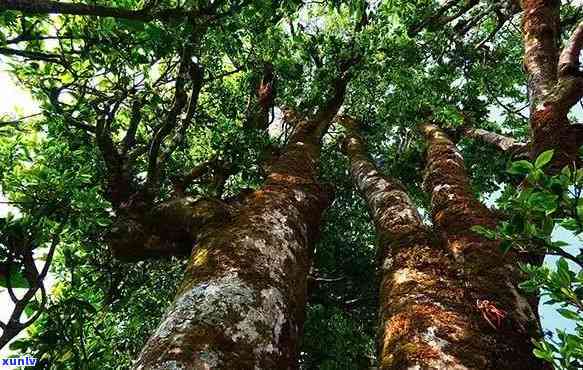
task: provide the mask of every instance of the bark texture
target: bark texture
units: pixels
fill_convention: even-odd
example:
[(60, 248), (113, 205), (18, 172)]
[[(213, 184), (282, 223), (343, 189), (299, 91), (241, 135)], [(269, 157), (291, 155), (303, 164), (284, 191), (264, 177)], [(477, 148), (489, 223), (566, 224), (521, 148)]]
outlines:
[(509, 153), (513, 155), (518, 155), (524, 152), (527, 148), (527, 144), (517, 141), (516, 139), (493, 132), (481, 129), (469, 127), (462, 127), (461, 130), (464, 135), (469, 138), (480, 140), (485, 143), (490, 144), (495, 146), (505, 153)]
[(200, 231), (196, 247), (190, 259), (184, 279), (178, 291), (174, 302), (160, 325), (144, 347), (135, 365), (136, 369), (290, 369), (297, 367), (298, 343), (302, 330), (308, 272), (322, 213), (330, 202), (330, 194), (316, 179), (321, 140), (342, 101), (346, 85), (346, 77), (334, 84), (334, 96), (312, 120), (288, 110), (283, 117), (296, 127), (280, 157), (271, 166), (264, 186), (242, 198), (224, 222), (212, 224)]
[(523, 0), (522, 5), (524, 11), (523, 22), (523, 34), (525, 50), (524, 64), (528, 77), (528, 86), (531, 112), (530, 121), (532, 139), (531, 158), (535, 158), (545, 150), (554, 149), (555, 155), (547, 172), (552, 173), (557, 172), (565, 166), (578, 162), (578, 149), (582, 142), (577, 140), (578, 128), (571, 126), (567, 116), (569, 110), (583, 97), (583, 79), (579, 67), (579, 56), (583, 42), (583, 31), (579, 25), (559, 55), (560, 29), (560, 0)]
[(485, 239), (469, 230), (474, 224), (494, 229), (497, 219), (484, 205), (479, 202), (472, 192), (462, 157), (452, 142), (436, 125), (424, 124), (419, 127), (428, 143), (425, 179), (426, 190), (431, 193), (432, 217), (436, 228), (455, 260), (459, 273), (459, 278), (464, 284), (463, 305), (471, 316), (471, 329), (473, 334), (468, 337), (478, 361), (467, 368), (494, 369), (542, 369), (545, 365), (534, 357), (531, 338), (539, 336), (537, 308), (533, 308), (526, 297), (522, 295), (517, 286), (523, 278), (516, 264), (517, 258), (512, 252), (505, 255), (501, 253), (497, 242)]
[(487, 353), (483, 353), (479, 341), (474, 338), (478, 334), (472, 327), (472, 310), (463, 299), (463, 287), (458, 280), (458, 273), (454, 261), (449, 253), (424, 225), (414, 205), (401, 185), (397, 180), (383, 175), (367, 156), (364, 142), (358, 133), (356, 123), (347, 117), (341, 120), (348, 133), (343, 148), (350, 160), (351, 175), (357, 187), (367, 202), (369, 212), (374, 222), (380, 250), (381, 278), (379, 308), (379, 364), (381, 369), (458, 369), (479, 368), (484, 364)]

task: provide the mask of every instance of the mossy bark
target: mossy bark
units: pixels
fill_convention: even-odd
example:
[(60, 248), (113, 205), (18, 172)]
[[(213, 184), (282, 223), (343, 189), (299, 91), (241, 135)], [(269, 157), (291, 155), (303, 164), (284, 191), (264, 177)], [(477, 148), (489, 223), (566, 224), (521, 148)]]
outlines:
[[(423, 224), (418, 212), (404, 189), (397, 180), (383, 175), (367, 156), (364, 142), (358, 133), (355, 121), (344, 117), (343, 122), (349, 133), (342, 148), (349, 158), (352, 179), (367, 203), (369, 212), (375, 224), (381, 259), (380, 263), (381, 281), (379, 292), (379, 330), (378, 334), (379, 364), (381, 369), (408, 369), (415, 368), (450, 369), (461, 368), (459, 338), (463, 338), (467, 319), (457, 308), (461, 291), (456, 282), (456, 271), (452, 268), (453, 262), (446, 251), (432, 240), (430, 233)], [(463, 356), (471, 357), (471, 353)]]
[(530, 155), (533, 160), (544, 151), (553, 149), (555, 154), (550, 165), (546, 170), (550, 174), (556, 173), (564, 167), (580, 163), (578, 149), (582, 143), (578, 128), (571, 125), (568, 119), (568, 111), (583, 97), (583, 77), (579, 70), (579, 55), (582, 43), (583, 29), (579, 26), (559, 56), (558, 45), (561, 41), (560, 32), (560, 0), (522, 0), (523, 16), (522, 31), (525, 50), (524, 65), (527, 74), (530, 105), (531, 149)]
[[(379, 308), (379, 368), (384, 369), (516, 369), (521, 360), (530, 369), (540, 368), (528, 348), (517, 347), (522, 353), (514, 359), (510, 358), (514, 350), (509, 341), (500, 340), (500, 335), (507, 335), (507, 322), (500, 328), (492, 328), (477, 305), (476, 298), (493, 299), (492, 294), (484, 295), (484, 290), (474, 290), (474, 282), (466, 285), (467, 279), (478, 279), (477, 283), (480, 288), (481, 277), (471, 275), (457, 250), (450, 249), (452, 243), (468, 243), (458, 231), (449, 234), (440, 229), (431, 230), (424, 225), (415, 207), (402, 186), (397, 180), (381, 174), (379, 170), (367, 157), (364, 141), (357, 132), (357, 123), (345, 117), (342, 121), (348, 132), (343, 148), (350, 160), (351, 175), (359, 190), (367, 202), (370, 215), (374, 222), (379, 244), (381, 259), (381, 278)], [(441, 170), (443, 165), (459, 158), (451, 142), (447, 142), (447, 147), (439, 146), (444, 142), (431, 138), (430, 155), (440, 155), (443, 161), (433, 157), (429, 159), (431, 171)], [(530, 343), (530, 338), (523, 334), (513, 334), (512, 338), (520, 337), (520, 344)], [(507, 268), (499, 258), (493, 268), (503, 272)], [(479, 210), (487, 211), (473, 200), (471, 206), (480, 206)], [(504, 298), (515, 297), (513, 293), (503, 294)], [(456, 170), (457, 174), (465, 177), (465, 173)], [(497, 288), (508, 290), (507, 286)], [(527, 315), (533, 314), (527, 310)]]
[(330, 202), (330, 194), (316, 179), (322, 137), (341, 102), (336, 96), (336, 103), (328, 105), (329, 114), (318, 114), (319, 119), (307, 119), (288, 110), (284, 117), (295, 125), (295, 130), (282, 154), (270, 167), (265, 185), (241, 199), (229, 217), (222, 222), (215, 222), (200, 232), (195, 249), (190, 259), (184, 279), (178, 291), (174, 302), (158, 328), (144, 347), (135, 365), (135, 369), (297, 369), (298, 344), (302, 329), (307, 287), (307, 277), (311, 262), (314, 240), (317, 236), (322, 213)]
[(471, 327), (473, 334), (468, 340), (476, 354), (481, 354), (482, 362), (469, 367), (484, 369), (544, 369), (543, 363), (534, 357), (532, 339), (540, 334), (536, 307), (531, 306), (527, 297), (520, 292), (518, 285), (524, 278), (517, 267), (517, 256), (511, 252), (504, 254), (500, 251), (498, 242), (487, 240), (471, 231), (471, 226), (478, 225), (494, 229), (497, 220), (490, 210), (480, 203), (472, 192), (464, 165), (463, 158), (449, 138), (436, 125), (424, 124), (420, 128), (428, 143), (425, 179), (426, 190), (431, 193), (432, 216), (435, 227), (455, 259), (460, 280), (463, 284), (463, 307), (471, 317)]

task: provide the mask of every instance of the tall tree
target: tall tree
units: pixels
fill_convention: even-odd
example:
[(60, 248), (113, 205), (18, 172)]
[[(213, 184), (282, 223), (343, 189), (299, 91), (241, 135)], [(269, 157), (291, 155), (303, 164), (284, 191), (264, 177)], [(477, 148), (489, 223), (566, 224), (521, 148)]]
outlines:
[(352, 179), (367, 202), (370, 215), (374, 222), (377, 236), (382, 277), (379, 292), (379, 361), (381, 369), (406, 369), (417, 366), (423, 368), (459, 368), (484, 367), (488, 353), (484, 343), (487, 339), (473, 329), (475, 316), (471, 314), (474, 303), (462, 301), (464, 287), (458, 283), (458, 271), (451, 256), (421, 220), (416, 207), (409, 197), (403, 185), (396, 179), (383, 175), (374, 163), (368, 158), (364, 139), (359, 133), (359, 123), (344, 115), (341, 120), (347, 132), (342, 149), (349, 158)]
[(383, 275), (381, 285), (379, 343), (381, 369), (404, 369), (413, 366), (425, 366), (435, 368), (471, 368), (512, 369), (527, 363), (528, 368), (543, 368), (542, 363), (533, 357), (531, 338), (538, 334), (538, 314), (518, 288), (522, 277), (511, 255), (503, 256), (497, 245), (474, 234), (471, 230), (474, 225), (493, 226), (497, 223), (494, 215), (476, 200), (471, 190), (461, 155), (443, 132), (436, 125), (425, 124), (420, 127), (428, 143), (426, 175), (426, 187), (432, 198), (432, 217), (435, 229), (431, 231), (423, 224), (416, 209), (403, 187), (397, 180), (382, 175), (378, 169), (367, 157), (364, 141), (358, 133), (358, 124), (350, 118), (342, 118), (348, 134), (343, 147), (350, 159), (352, 177), (365, 198), (377, 231)]
[(344, 70), (334, 85), (332, 97), (313, 117), (306, 118), (292, 111), (286, 111), (284, 119), (293, 126), (293, 132), (281, 155), (270, 165), (265, 185), (237, 200), (237, 204), (226, 207), (223, 219), (203, 229), (187, 268), (186, 274), (171, 308), (154, 334), (146, 344), (135, 366), (139, 369), (166, 367), (211, 368), (293, 368), (297, 362), (299, 340), (302, 330), (303, 314), (306, 298), (306, 282), (311, 263), (314, 239), (318, 233), (321, 215), (330, 202), (332, 196), (317, 180), (321, 141), (344, 98), (349, 71)]
[[(578, 36), (564, 35), (580, 21), (583, 12), (576, 2), (522, 2), (536, 12), (522, 14), (519, 1), (330, 1), (318, 2), (239, 0), (200, 2), (168, 0), (28, 1), (0, 1), (0, 51), (13, 78), (33, 96), (39, 108), (21, 119), (11, 115), (0, 120), (0, 187), (8, 205), (18, 213), (0, 221), (0, 283), (16, 306), (10, 322), (0, 323), (2, 344), (28, 326), (28, 336), (12, 343), (13, 350), (42, 358), (40, 366), (58, 368), (131, 368), (139, 356), (141, 365), (187, 361), (226, 362), (237, 354), (244, 365), (339, 369), (361, 369), (375, 366), (376, 310), (381, 309), (385, 326), (380, 353), (383, 367), (411, 364), (484, 364), (507, 355), (500, 343), (520, 343), (518, 358), (532, 349), (523, 332), (506, 281), (516, 288), (518, 272), (503, 274), (501, 265), (518, 261), (515, 252), (523, 252), (541, 262), (543, 253), (559, 253), (577, 266), (578, 256), (551, 240), (552, 227), (560, 223), (579, 231), (579, 187), (575, 170), (558, 170), (560, 161), (576, 159), (573, 141), (560, 148), (557, 139), (533, 152), (535, 130), (523, 108), (528, 104), (522, 64), (524, 36), (519, 25), (523, 15), (531, 46), (549, 36), (546, 13), (561, 21), (561, 31), (552, 35), (556, 44), (573, 45), (565, 55), (578, 53)], [(373, 204), (384, 218), (376, 224), (381, 239), (378, 251), (384, 263), (392, 250), (396, 258), (390, 270), (378, 270), (373, 226), (346, 170), (346, 157), (336, 150), (337, 131), (316, 110), (324, 111), (345, 66), (357, 54), (362, 57), (341, 109), (363, 119), (357, 136), (366, 138), (369, 155), (353, 160), (373, 172), (368, 195), (399, 196), (394, 205), (411, 211), (407, 220), (417, 232), (408, 234), (389, 206)], [(468, 170), (461, 177), (446, 177), (458, 157), (447, 155), (445, 164), (434, 161), (427, 192), (422, 189), (425, 146), (413, 126), (428, 108), (455, 142)], [(558, 269), (541, 266), (524, 286), (569, 304), (560, 311), (566, 318), (580, 317), (579, 276), (560, 261)], [(574, 336), (561, 333), (555, 349), (537, 340), (536, 355), (568, 368), (579, 348)], [(503, 184), (522, 184), (504, 191), (496, 219), (478, 203)], [(446, 196), (461, 196), (468, 208), (449, 212), (469, 215), (466, 219), (442, 216), (453, 207), (432, 208), (431, 192), (440, 205)], [(449, 246), (468, 254), (468, 266), (486, 249), (487, 274), (478, 273), (454, 258)], [(417, 320), (429, 306), (456, 316), (455, 327), (445, 320)], [(435, 227), (451, 219), (484, 225), (479, 235), (457, 226)], [(30, 263), (50, 249), (50, 275)], [(448, 283), (440, 290), (431, 279), (411, 283), (412, 270)], [(393, 191), (371, 193), (380, 172)], [(544, 70), (545, 55), (525, 68), (532, 75)], [(531, 159), (506, 166), (510, 156), (521, 156), (528, 150)], [(431, 212), (414, 213), (416, 207), (435, 210), (434, 227), (427, 227)], [(495, 247), (519, 246), (502, 258)], [(472, 334), (469, 341), (452, 336), (461, 329)], [(300, 252), (290, 257), (276, 239)], [(334, 203), (330, 204), (327, 182), (335, 185)], [(556, 77), (555, 89), (570, 86), (564, 78)], [(218, 302), (212, 312), (195, 302)], [(418, 303), (407, 289), (434, 303)], [(418, 263), (417, 258), (435, 258), (435, 265)], [(42, 278), (48, 274), (57, 282), (52, 289)], [(464, 186), (446, 192), (446, 185), (453, 181)], [(480, 277), (498, 282), (489, 289)], [(376, 271), (384, 282), (372, 283)], [(565, 149), (570, 155), (551, 155)]]
[(426, 189), (431, 195), (431, 214), (434, 226), (440, 234), (444, 244), (454, 258), (460, 278), (463, 282), (464, 300), (468, 306), (472, 307), (474, 317), (482, 316), (480, 320), (474, 321), (472, 338), (480, 338), (480, 343), (477, 347), (483, 351), (482, 368), (513, 368), (524, 366), (534, 369), (543, 367), (542, 363), (534, 358), (531, 338), (537, 337), (539, 330), (537, 307), (533, 307), (524, 294), (519, 291), (518, 284), (523, 281), (523, 276), (517, 265), (518, 257), (512, 253), (504, 254), (499, 247), (499, 242), (491, 241), (476, 234), (471, 228), (477, 226), (495, 228), (497, 221), (495, 215), (476, 199), (469, 182), (463, 158), (453, 143), (438, 126), (431, 124), (421, 124), (420, 129), (427, 142), (427, 161), (424, 180)]

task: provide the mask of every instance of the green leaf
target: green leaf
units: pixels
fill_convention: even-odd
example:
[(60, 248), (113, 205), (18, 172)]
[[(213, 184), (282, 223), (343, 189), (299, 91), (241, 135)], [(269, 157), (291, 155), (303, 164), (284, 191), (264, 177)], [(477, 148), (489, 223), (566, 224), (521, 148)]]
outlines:
[(506, 254), (511, 249), (512, 245), (512, 241), (510, 240), (503, 240), (500, 244), (500, 246), (499, 247), (503, 254)]
[(480, 225), (475, 225), (470, 228), (470, 230), (476, 233), (489, 239), (495, 239), (496, 237), (496, 232)]
[(539, 169), (543, 168), (546, 164), (550, 162), (554, 154), (554, 150), (547, 150), (540, 154), (537, 158), (535, 162), (535, 166), (538, 170)]
[(579, 220), (583, 220), (583, 199), (578, 199), (576, 209), (577, 215), (576, 215)]
[(539, 349), (535, 349), (534, 348), (533, 353), (536, 357), (549, 361), (552, 361), (553, 357), (551, 352), (549, 350)]
[(542, 228), (543, 238), (549, 238), (553, 231), (555, 224), (553, 219), (552, 218), (547, 216), (543, 221)]
[(558, 203), (558, 196), (554, 194), (543, 192), (537, 192), (532, 194), (528, 201), (531, 207), (539, 209), (545, 211), (545, 214), (548, 215), (552, 213), (557, 209)]
[(578, 228), (578, 224), (576, 220), (572, 218), (568, 218), (561, 221), (560, 225), (564, 228), (571, 231), (576, 231)]
[(524, 291), (528, 293), (536, 292), (539, 287), (537, 283), (531, 280), (527, 280), (519, 284), (519, 288)]
[(563, 258), (561, 257), (557, 262), (556, 264), (557, 268), (557, 274), (560, 279), (561, 279), (561, 283), (564, 285), (569, 286), (571, 282), (571, 277), (569, 267), (567, 261)]
[(576, 312), (566, 309), (558, 309), (557, 311), (564, 317), (571, 320), (580, 320), (581, 318)]
[(561, 248), (569, 245), (570, 244), (564, 241), (559, 241), (561, 240), (552, 242), (552, 245), (554, 248), (561, 249)]
[[(18, 266), (13, 264), (10, 269), (10, 282), (12, 288), (28, 288), (29, 284), (27, 280), (20, 270), (19, 271)], [(1, 265), (0, 268), (0, 287), (8, 287), (7, 275), (8, 275), (7, 269), (5, 265)]]
[(29, 345), (28, 341), (24, 340), (16, 340), (9, 345), (9, 349), (13, 351), (15, 351), (26, 350), (29, 346)]
[(529, 162), (525, 160), (521, 160), (519, 161), (513, 162), (507, 172), (511, 174), (520, 175), (524, 175), (530, 173), (533, 169), (534, 171), (534, 166)]

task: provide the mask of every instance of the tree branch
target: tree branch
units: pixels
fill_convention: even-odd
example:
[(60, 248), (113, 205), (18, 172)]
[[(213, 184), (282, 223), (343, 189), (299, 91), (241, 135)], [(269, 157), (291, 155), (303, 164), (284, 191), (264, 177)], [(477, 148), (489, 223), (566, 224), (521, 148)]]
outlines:
[(514, 155), (519, 154), (525, 151), (527, 147), (527, 143), (520, 142), (513, 138), (496, 133), (481, 129), (464, 126), (462, 126), (461, 130), (464, 135), (469, 138), (476, 139), (495, 146), (500, 150), (506, 153), (510, 153)]
[(159, 156), (161, 147), (164, 140), (171, 132), (173, 128), (177, 126), (178, 117), (186, 105), (187, 99), (187, 95), (185, 91), (185, 85), (189, 70), (190, 58), (190, 54), (185, 49), (182, 56), (178, 73), (175, 84), (174, 102), (163, 123), (158, 129), (155, 134), (150, 145), (148, 156), (148, 164), (146, 184), (146, 192), (151, 196), (157, 187), (159, 182), (160, 169), (159, 164)]
[(26, 58), (30, 60), (35, 60), (53, 63), (57, 63), (62, 65), (66, 64), (59, 55), (33, 51), (21, 50), (13, 49), (2, 47), (0, 47), (0, 54), (10, 56), (17, 56)]
[[(21, 299), (17, 299), (11, 293), (11, 298), (15, 305), (11, 315), (8, 321), (0, 326), (3, 329), (0, 338), (0, 348), (2, 348), (26, 328), (32, 324), (41, 314), (47, 300), (47, 296), (44, 281), (49, 271), (56, 248), (60, 241), (60, 237), (66, 222), (62, 222), (57, 229), (52, 239), (42, 271), (39, 273), (33, 258), (31, 245), (23, 246), (11, 246), (14, 248), (22, 248), (23, 264), (25, 268), (25, 273), (30, 286)], [(41, 299), (38, 311), (29, 319), (22, 324), (20, 320), (27, 306), (35, 296), (39, 289), (41, 292)], [(10, 281), (10, 271), (7, 272), (7, 282)], [(7, 289), (11, 292), (12, 288)], [(10, 283), (6, 284), (10, 286)]]
[(540, 1), (526, 0), (522, 1), (523, 13), (523, 34), (525, 51), (524, 60), (524, 65), (528, 75), (529, 99), (531, 103), (531, 112), (535, 110), (537, 106), (543, 102), (547, 94), (551, 92), (557, 80), (557, 72), (558, 54), (557, 41), (560, 35), (559, 31), (560, 19), (559, 15), (560, 1)]
[(410, 27), (408, 33), (411, 38), (415, 36), (424, 29), (432, 25), (444, 26), (453, 21), (461, 17), (469, 11), (480, 2), (477, 0), (466, 0), (465, 4), (459, 8), (457, 12), (449, 16), (445, 15), (449, 10), (460, 3), (460, 0), (451, 0), (434, 13), (420, 22)]
[(122, 152), (122, 156), (125, 156), (128, 152), (135, 144), (135, 138), (137, 130), (142, 118), (141, 110), (143, 105), (143, 103), (140, 99), (136, 99), (132, 105), (130, 122), (125, 136), (123, 140)]
[(172, 154), (185, 140), (187, 131), (193, 120), (197, 109), (199, 96), (204, 84), (204, 72), (201, 66), (196, 63), (191, 63), (189, 70), (189, 73), (192, 86), (185, 118), (181, 122), (166, 150), (163, 152), (161, 161), (163, 162), (167, 161)]
[(199, 15), (196, 12), (178, 8), (168, 9), (149, 9), (133, 10), (96, 5), (39, 0), (0, 0), (0, 10), (13, 10), (20, 11), (26, 14), (57, 14), (104, 17), (111, 17), (145, 22), (155, 20), (167, 21)]
[(264, 66), (263, 74), (262, 76), (253, 87), (253, 91), (250, 95), (247, 106), (246, 119), (243, 125), (247, 128), (250, 128), (264, 130), (269, 126), (269, 110), (273, 107), (275, 96), (275, 76), (273, 72), (273, 67), (271, 63), (266, 63)]
[(208, 198), (196, 199), (189, 197), (179, 197), (156, 205), (145, 212), (138, 214), (121, 215), (113, 225), (106, 238), (115, 257), (125, 261), (133, 261), (151, 258), (160, 258), (174, 256), (186, 256), (190, 254), (203, 229), (210, 224), (224, 221), (230, 217), (233, 208), (220, 200)]
[(567, 75), (578, 75), (580, 71), (579, 70), (580, 63), (579, 62), (579, 58), (583, 44), (583, 22), (580, 22), (572, 34), (567, 44), (563, 49), (559, 57), (558, 72), (559, 77)]
[(173, 181), (175, 193), (179, 196), (184, 196), (185, 192), (189, 185), (191, 185), (193, 181), (203, 176), (208, 173), (214, 160), (210, 160), (202, 163), (195, 167), (187, 173), (180, 178), (176, 179)]
[(24, 120), (42, 115), (42, 112), (38, 112), (40, 113), (37, 113), (29, 115), (10, 121), (4, 121), (0, 122), (0, 127), (10, 126), (17, 125)]

